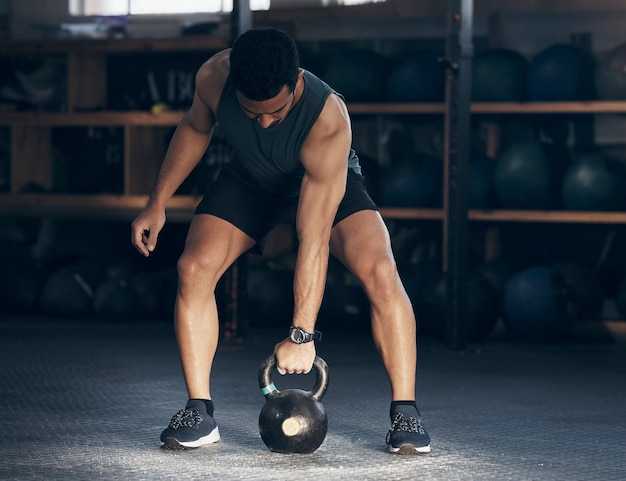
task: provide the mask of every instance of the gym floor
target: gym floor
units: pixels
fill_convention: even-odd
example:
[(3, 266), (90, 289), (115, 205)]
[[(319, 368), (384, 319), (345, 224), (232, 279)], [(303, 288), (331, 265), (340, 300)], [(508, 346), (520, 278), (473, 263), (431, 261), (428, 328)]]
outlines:
[[(258, 415), (265, 400), (258, 389), (257, 370), (284, 333), (269, 330), (254, 332), (243, 342), (221, 345), (214, 366), (213, 395), (222, 438), (218, 444), (190, 451), (169, 451), (159, 448), (159, 433), (186, 400), (172, 329), (167, 324), (111, 325), (91, 321), (0, 318), (0, 400), (2, 408), (2, 434), (0, 438), (0, 480), (179, 480), (183, 479), (310, 480), (625, 480), (626, 472), (626, 344), (609, 335), (582, 334), (563, 344), (519, 344), (497, 334), (462, 351), (449, 350), (441, 340), (421, 339), (418, 374), (418, 402), (432, 438), (432, 453), (418, 456), (389, 455), (384, 451), (388, 417), (389, 387), (378, 356), (368, 334), (349, 335), (341, 332), (326, 332), (317, 353), (328, 362), (331, 382), (323, 400), (329, 419), (328, 435), (319, 450), (309, 455), (284, 455), (270, 452), (258, 435)], [(275, 373), (273, 379), (280, 390), (295, 387), (309, 389), (314, 381), (313, 375), (284, 378)]]

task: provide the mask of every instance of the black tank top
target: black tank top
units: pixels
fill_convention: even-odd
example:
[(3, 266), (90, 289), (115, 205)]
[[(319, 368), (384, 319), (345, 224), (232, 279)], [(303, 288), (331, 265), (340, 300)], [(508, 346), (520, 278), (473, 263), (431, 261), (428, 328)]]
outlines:
[[(261, 191), (275, 198), (293, 199), (298, 197), (304, 169), (300, 161), (300, 150), (309, 132), (322, 110), (328, 96), (334, 92), (327, 84), (308, 71), (304, 70), (304, 88), (302, 96), (283, 121), (267, 129), (262, 128), (255, 119), (248, 118), (239, 104), (233, 85), (228, 78), (224, 86), (217, 109), (216, 118), (222, 132), (233, 149), (229, 162), (223, 168), (250, 187)], [(361, 174), (358, 157), (351, 148), (349, 156), (349, 167)]]

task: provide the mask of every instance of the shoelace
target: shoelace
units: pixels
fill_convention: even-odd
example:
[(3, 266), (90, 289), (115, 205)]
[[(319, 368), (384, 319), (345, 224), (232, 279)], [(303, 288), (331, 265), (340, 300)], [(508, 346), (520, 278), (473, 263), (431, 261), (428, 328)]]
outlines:
[(412, 416), (407, 416), (401, 413), (397, 413), (394, 418), (391, 426), (387, 434), (386, 438), (386, 442), (389, 443), (391, 435), (395, 432), (402, 431), (412, 433), (418, 433), (424, 436), (425, 431), (418, 419)]
[(183, 427), (196, 428), (202, 421), (202, 416), (198, 410), (194, 410), (182, 409), (177, 412), (172, 418), (170, 424), (170, 428), (177, 429)]

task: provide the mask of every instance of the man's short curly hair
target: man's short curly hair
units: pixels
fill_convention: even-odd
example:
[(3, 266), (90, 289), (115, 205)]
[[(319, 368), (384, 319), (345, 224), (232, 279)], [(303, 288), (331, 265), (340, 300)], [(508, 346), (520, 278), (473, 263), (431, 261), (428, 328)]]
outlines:
[(295, 87), (299, 71), (299, 57), (296, 44), (288, 34), (280, 30), (271, 28), (255, 28), (247, 31), (237, 38), (230, 53), (230, 76), (233, 86), (247, 98), (256, 101), (263, 101), (275, 97), (286, 85), (292, 93)]

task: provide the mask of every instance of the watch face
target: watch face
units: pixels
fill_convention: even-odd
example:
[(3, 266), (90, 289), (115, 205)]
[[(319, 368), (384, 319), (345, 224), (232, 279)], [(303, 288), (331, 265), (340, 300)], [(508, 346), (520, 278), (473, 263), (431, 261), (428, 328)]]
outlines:
[(301, 343), (304, 341), (305, 337), (304, 332), (300, 329), (293, 329), (291, 332), (291, 338), (293, 342), (297, 343)]

